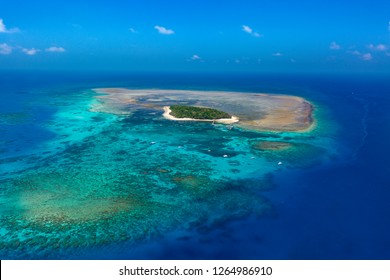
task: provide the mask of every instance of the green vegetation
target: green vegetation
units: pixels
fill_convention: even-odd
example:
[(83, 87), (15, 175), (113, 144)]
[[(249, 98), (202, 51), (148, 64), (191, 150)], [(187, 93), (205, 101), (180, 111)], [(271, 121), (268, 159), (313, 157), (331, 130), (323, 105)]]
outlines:
[(214, 119), (231, 118), (231, 115), (222, 111), (210, 108), (199, 107), (183, 105), (172, 105), (174, 106), (170, 106), (171, 113), (170, 114), (175, 117), (178, 118), (183, 118), (204, 119)]

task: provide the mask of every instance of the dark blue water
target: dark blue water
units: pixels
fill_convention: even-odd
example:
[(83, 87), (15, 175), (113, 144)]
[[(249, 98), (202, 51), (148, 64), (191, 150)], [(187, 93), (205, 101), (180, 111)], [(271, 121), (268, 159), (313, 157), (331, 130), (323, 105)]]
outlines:
[(274, 207), (266, 216), (241, 219), (225, 223), (216, 228), (197, 229), (197, 234), (174, 233), (152, 242), (142, 244), (128, 252), (120, 246), (106, 247), (85, 255), (84, 258), (195, 259), (390, 259), (390, 77), (385, 75), (337, 75), (239, 74), (187, 74), (81, 73), (38, 73), (15, 72), (0, 74), (0, 110), (1, 114), (19, 113), (7, 122), (21, 122), (16, 126), (0, 122), (0, 148), (6, 156), (15, 155), (53, 137), (52, 133), (45, 130), (39, 125), (50, 120), (56, 111), (55, 107), (43, 104), (35, 105), (36, 100), (47, 94), (64, 94), (71, 89), (77, 90), (98, 87), (167, 88), (225, 90), (284, 93), (303, 96), (326, 109), (325, 117), (338, 124), (338, 132), (332, 135), (342, 148), (332, 161), (309, 168), (288, 170), (275, 174), (276, 187), (264, 194)]
[[(334, 119), (340, 124), (341, 130), (338, 134), (337, 140), (350, 148), (349, 152), (342, 154), (343, 158), (332, 163), (305, 170), (286, 172), (277, 175), (277, 187), (267, 195), (274, 204), (274, 212), (267, 217), (259, 219), (254, 218), (229, 224), (192, 242), (186, 240), (179, 243), (173, 238), (163, 245), (157, 244), (144, 257), (166, 258), (255, 259), (390, 259), (390, 164), (388, 143), (390, 143), (390, 82), (386, 77), (362, 76), (278, 76), (273, 78), (274, 86), (278, 85), (305, 89), (310, 89), (308, 97), (328, 106)], [(262, 77), (252, 77), (246, 84), (258, 85), (262, 84)], [(314, 91), (319, 94), (313, 97)], [(266, 85), (271, 79), (266, 79)]]

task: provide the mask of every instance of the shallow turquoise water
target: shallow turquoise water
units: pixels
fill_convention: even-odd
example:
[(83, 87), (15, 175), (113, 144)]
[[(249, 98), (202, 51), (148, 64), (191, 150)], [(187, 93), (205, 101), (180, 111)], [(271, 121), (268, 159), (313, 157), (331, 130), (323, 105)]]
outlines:
[[(96, 100), (92, 90), (71, 90), (65, 89), (58, 92), (46, 91), (36, 91), (32, 99), (24, 105), (30, 108), (54, 108), (49, 117), (38, 122), (23, 114), (4, 113), (3, 120), (8, 129), (16, 129), (23, 125), (32, 123), (49, 136), (29, 146), (22, 142), (19, 148), (16, 142), (1, 153), (1, 226), (0, 257), (5, 258), (79, 258), (99, 248), (122, 243), (129, 247), (139, 243), (152, 242), (171, 232), (202, 227), (216, 227), (233, 220), (255, 215), (260, 217), (272, 211), (272, 203), (262, 194), (275, 186), (273, 180), (276, 173), (289, 169), (307, 168), (328, 161), (337, 154), (337, 146), (319, 117), (317, 129), (306, 133), (279, 133), (246, 131), (238, 128), (229, 129), (223, 125), (213, 125), (209, 123), (175, 122), (164, 119), (160, 110), (140, 110), (129, 117), (89, 111)], [(274, 151), (257, 149), (255, 144), (264, 141), (291, 143), (287, 150)]]

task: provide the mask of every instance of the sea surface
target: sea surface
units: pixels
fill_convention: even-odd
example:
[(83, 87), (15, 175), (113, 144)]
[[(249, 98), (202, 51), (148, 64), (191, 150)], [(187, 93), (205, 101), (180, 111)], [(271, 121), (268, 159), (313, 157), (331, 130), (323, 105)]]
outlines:
[[(248, 74), (148, 73), (93, 73), (2, 71), (0, 79), (0, 259), (390, 259), (390, 76), (383, 74)], [(93, 88), (122, 87), (132, 89), (156, 89), (222, 91), (286, 94), (303, 97), (314, 105), (314, 127), (308, 132), (257, 132), (208, 123), (175, 122), (164, 119), (159, 109), (141, 110), (131, 115), (121, 115), (97, 112), (91, 109), (99, 102)], [(280, 149), (272, 150), (263, 149), (262, 143), (281, 144)]]

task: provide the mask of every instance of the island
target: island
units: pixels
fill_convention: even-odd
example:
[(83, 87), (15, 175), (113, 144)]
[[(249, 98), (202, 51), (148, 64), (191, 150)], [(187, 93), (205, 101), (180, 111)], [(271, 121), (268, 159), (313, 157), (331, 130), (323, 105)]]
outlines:
[(172, 115), (177, 118), (183, 118), (204, 119), (213, 119), (232, 118), (230, 117), (232, 116), (225, 112), (216, 109), (204, 107), (200, 107), (183, 105), (172, 105), (174, 106), (170, 106), (171, 114)]
[(299, 96), (263, 93), (212, 91), (178, 90), (144, 89), (140, 90), (120, 88), (100, 88), (94, 90), (96, 94), (95, 102), (92, 106), (91, 111), (107, 113), (131, 117), (136, 112), (140, 110), (152, 110), (154, 115), (161, 111), (164, 118), (174, 121), (195, 121), (214, 122), (226, 124), (237, 123), (237, 126), (243, 129), (257, 131), (290, 132), (303, 132), (311, 129), (314, 123), (312, 113), (314, 107), (310, 102)]
[(236, 116), (232, 116), (225, 112), (216, 109), (204, 107), (191, 106), (185, 105), (175, 105), (171, 106), (164, 106), (164, 112), (163, 116), (167, 119), (171, 120), (188, 121), (201, 121), (221, 123), (226, 124), (230, 124), (238, 122), (240, 120)]

